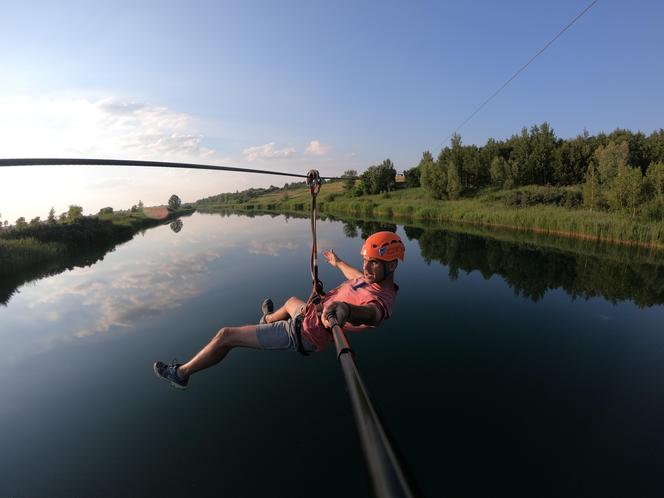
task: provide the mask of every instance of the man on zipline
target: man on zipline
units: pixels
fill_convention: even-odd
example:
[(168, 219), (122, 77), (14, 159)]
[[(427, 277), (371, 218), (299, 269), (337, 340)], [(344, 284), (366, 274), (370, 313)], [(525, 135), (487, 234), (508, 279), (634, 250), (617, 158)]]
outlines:
[(166, 364), (160, 361), (155, 362), (153, 366), (155, 374), (177, 388), (183, 389), (187, 387), (191, 375), (218, 363), (235, 347), (247, 347), (257, 349), (290, 349), (305, 354), (321, 351), (333, 341), (327, 316), (333, 314), (344, 331), (357, 331), (376, 326), (391, 315), (398, 287), (394, 282), (394, 273), (400, 260), (404, 258), (404, 245), (398, 235), (392, 232), (385, 231), (372, 234), (365, 242), (361, 251), (363, 259), (363, 271), (356, 269), (339, 258), (332, 249), (323, 253), (329, 264), (339, 269), (347, 280), (321, 297), (319, 307), (313, 302), (306, 303), (295, 296), (290, 298), (275, 312), (271, 299), (266, 299), (262, 304), (262, 316), (258, 325), (221, 328), (208, 344), (187, 362)]

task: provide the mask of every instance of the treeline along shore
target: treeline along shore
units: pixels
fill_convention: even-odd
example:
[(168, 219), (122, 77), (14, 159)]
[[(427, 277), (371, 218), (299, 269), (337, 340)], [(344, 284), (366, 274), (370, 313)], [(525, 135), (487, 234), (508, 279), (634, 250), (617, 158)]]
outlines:
[(47, 220), (34, 219), (30, 222), (26, 222), (20, 217), (14, 225), (0, 227), (0, 303), (6, 303), (15, 291), (17, 287), (28, 281), (58, 273), (77, 266), (88, 266), (102, 259), (106, 253), (113, 250), (117, 245), (132, 239), (136, 233), (164, 224), (193, 213), (196, 209), (189, 205), (182, 206), (178, 201), (177, 205), (154, 207), (135, 206), (130, 210), (114, 212), (112, 208), (103, 208), (97, 215), (83, 216), (81, 206), (70, 206), (69, 211), (56, 218), (52, 210)]
[[(319, 212), (357, 217), (379, 216), (386, 220), (397, 218), (447, 223), (452, 222), (578, 238), (659, 249), (664, 248), (664, 129), (647, 134), (621, 129), (593, 136), (585, 132), (572, 139), (559, 139), (547, 122), (522, 131), (503, 141), (489, 139), (484, 146), (463, 145), (459, 135), (454, 135), (449, 146), (444, 147), (435, 158), (428, 150), (424, 152), (419, 164), (398, 174), (391, 159), (370, 167), (360, 174), (353, 170), (346, 171), (344, 180), (328, 183), (323, 186), (318, 202)], [(251, 189), (240, 192), (221, 194), (196, 201), (197, 209), (208, 210), (230, 208), (248, 211), (253, 209), (281, 212), (307, 211), (310, 206), (310, 195), (303, 182), (265, 189)]]

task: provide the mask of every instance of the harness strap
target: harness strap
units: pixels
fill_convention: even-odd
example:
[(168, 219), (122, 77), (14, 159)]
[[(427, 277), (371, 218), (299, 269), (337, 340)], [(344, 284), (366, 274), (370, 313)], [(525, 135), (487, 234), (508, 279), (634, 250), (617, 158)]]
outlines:
[(317, 251), (316, 220), (316, 204), (317, 196), (320, 191), (322, 183), (318, 170), (310, 170), (307, 175), (307, 185), (309, 186), (311, 197), (311, 219), (312, 247), (310, 259), (310, 269), (312, 281), (312, 292), (306, 304), (313, 303), (320, 305), (320, 299), (324, 294), (323, 285), (318, 276)]
[(317, 170), (310, 170), (307, 175), (307, 185), (309, 186), (311, 197), (311, 217), (312, 247), (310, 261), (310, 269), (312, 281), (312, 291), (307, 301), (307, 308), (311, 305), (315, 306), (319, 321), (323, 310), (322, 302), (322, 298), (325, 294), (322, 281), (318, 277), (317, 250), (316, 221), (317, 217), (316, 212), (316, 200), (322, 184), (321, 178)]
[(302, 342), (302, 329), (303, 315), (298, 313), (294, 320), (293, 326), (295, 333), (297, 341), (297, 352), (304, 356), (308, 356), (312, 353), (304, 349)]

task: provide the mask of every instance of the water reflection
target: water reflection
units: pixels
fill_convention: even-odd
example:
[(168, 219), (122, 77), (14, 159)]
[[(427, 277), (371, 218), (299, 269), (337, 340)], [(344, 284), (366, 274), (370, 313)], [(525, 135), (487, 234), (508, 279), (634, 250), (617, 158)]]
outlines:
[[(127, 237), (125, 233), (117, 239), (108, 240), (101, 238), (94, 243), (85, 251), (74, 251), (66, 253), (56, 260), (39, 263), (15, 274), (3, 275), (0, 281), (0, 305), (7, 305), (12, 297), (18, 292), (21, 286), (29, 282), (57, 275), (67, 270), (90, 267), (103, 260), (108, 253), (114, 252), (117, 246), (132, 239), (134, 235), (130, 233)], [(183, 227), (183, 221), (179, 218), (168, 225), (174, 233), (179, 233)], [(147, 228), (137, 232), (143, 237), (147, 234)]]
[(277, 257), (284, 251), (290, 252), (294, 252), (300, 249), (300, 244), (289, 240), (271, 240), (267, 241), (259, 240), (252, 240), (249, 244), (249, 253), (259, 255), (267, 255)]
[[(457, 279), (460, 270), (467, 272), (478, 271), (487, 279), (495, 275), (502, 277), (518, 296), (526, 297), (536, 302), (541, 300), (550, 289), (561, 289), (574, 298), (580, 297), (586, 299), (600, 296), (614, 303), (630, 300), (642, 308), (664, 303), (664, 262), (658, 253), (647, 250), (604, 245), (573, 240), (560, 240), (538, 236), (508, 235), (512, 240), (502, 240), (485, 236), (440, 229), (406, 226), (405, 233), (409, 239), (418, 241), (422, 258), (428, 264), (438, 262), (448, 267), (450, 279)], [(377, 230), (394, 230), (394, 225), (377, 222), (345, 221), (344, 232), (348, 237), (356, 237), (359, 230), (362, 238)], [(546, 241), (549, 247), (543, 247), (529, 242), (530, 238), (538, 242)]]
[(183, 223), (181, 219), (178, 219), (169, 224), (171, 230), (175, 233), (179, 233), (182, 229), (183, 227)]
[(74, 337), (81, 338), (108, 331), (112, 328), (127, 328), (140, 319), (176, 308), (186, 301), (200, 294), (204, 278), (208, 271), (209, 263), (221, 257), (218, 253), (207, 252), (193, 255), (181, 255), (173, 254), (168, 258), (150, 260), (139, 264), (135, 262), (127, 262), (114, 267), (111, 275), (102, 275), (91, 281), (86, 273), (81, 273), (69, 283), (44, 294), (30, 306), (37, 308), (49, 315), (58, 316), (57, 310), (66, 307), (71, 300), (79, 305), (81, 311), (77, 317), (72, 318), (71, 330)]

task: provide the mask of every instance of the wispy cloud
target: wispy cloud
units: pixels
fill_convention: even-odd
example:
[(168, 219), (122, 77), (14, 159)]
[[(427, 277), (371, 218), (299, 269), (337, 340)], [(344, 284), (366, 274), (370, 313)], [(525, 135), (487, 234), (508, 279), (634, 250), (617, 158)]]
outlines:
[(330, 146), (322, 143), (318, 140), (312, 140), (309, 144), (305, 150), (305, 155), (318, 156), (322, 156), (327, 154), (330, 150)]
[(187, 114), (174, 111), (165, 107), (110, 97), (99, 100), (70, 98), (0, 97), (0, 134), (3, 138), (3, 153), (9, 156), (70, 156), (87, 155), (101, 157), (112, 157), (125, 156), (139, 159), (194, 160), (210, 156), (215, 152), (203, 144), (204, 136), (197, 132), (194, 118)]
[(252, 161), (262, 159), (277, 159), (292, 157), (296, 152), (295, 148), (289, 147), (278, 149), (275, 148), (275, 142), (271, 142), (260, 146), (254, 146), (243, 150), (243, 155), (247, 161)]

